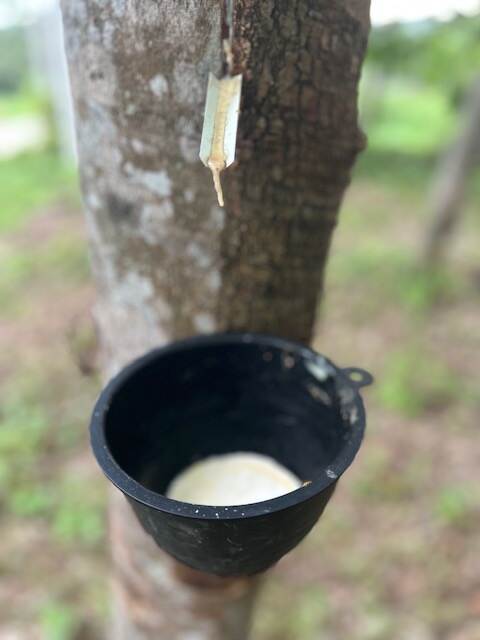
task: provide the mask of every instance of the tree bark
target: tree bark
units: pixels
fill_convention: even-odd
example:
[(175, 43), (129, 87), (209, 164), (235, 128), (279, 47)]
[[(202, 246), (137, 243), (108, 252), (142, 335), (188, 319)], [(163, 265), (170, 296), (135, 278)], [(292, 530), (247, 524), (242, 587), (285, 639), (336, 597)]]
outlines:
[[(243, 330), (272, 332), (298, 341), (310, 341), (332, 232), (355, 158), (365, 142), (357, 124), (357, 86), (369, 28), (369, 0), (236, 0), (232, 3), (209, 0), (63, 0), (66, 46), (76, 113), (81, 177), (93, 268), (99, 293), (96, 314), (101, 336), (105, 378), (146, 349), (188, 335), (216, 330)], [(111, 541), (115, 571), (116, 604), (112, 638), (134, 640), (233, 640), (247, 637), (250, 613), (258, 580), (220, 580), (181, 568), (159, 551), (138, 526), (122, 498), (116, 495), (111, 502)], [(228, 66), (223, 44), (225, 37), (231, 42), (230, 70), (244, 75), (236, 164), (224, 175), (225, 209), (217, 207), (209, 174), (198, 158), (208, 71), (220, 76)]]
[(464, 204), (468, 180), (474, 167), (479, 162), (480, 146), (480, 75), (474, 82), (468, 96), (463, 110), (462, 125), (459, 135), (441, 159), (432, 183), (431, 193), (429, 197), (429, 205), (431, 221), (429, 225), (425, 236), (423, 257), (426, 264), (430, 266), (439, 262), (445, 250), (446, 245), (460, 219)]

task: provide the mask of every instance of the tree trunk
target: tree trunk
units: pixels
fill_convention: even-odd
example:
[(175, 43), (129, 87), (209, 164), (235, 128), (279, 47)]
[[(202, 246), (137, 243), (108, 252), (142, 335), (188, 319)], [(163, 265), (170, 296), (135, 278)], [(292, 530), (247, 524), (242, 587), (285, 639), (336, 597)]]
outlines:
[(448, 240), (459, 221), (464, 204), (468, 180), (474, 167), (479, 162), (480, 144), (480, 75), (473, 84), (465, 104), (460, 134), (442, 158), (433, 181), (431, 193), (429, 199), (429, 206), (431, 213), (431, 220), (426, 233), (424, 245), (424, 260), (427, 265), (432, 265), (440, 260)]
[[(369, 0), (235, 0), (231, 19), (229, 1), (151, 0), (63, 0), (67, 52), (76, 112), (81, 176), (94, 273), (99, 293), (96, 314), (101, 334), (105, 378), (148, 348), (191, 334), (228, 329), (271, 332), (306, 343), (310, 340), (332, 231), (355, 157), (364, 144), (357, 123), (357, 86), (369, 28)], [(115, 571), (115, 620), (111, 637), (117, 640), (220, 640), (245, 639), (258, 579), (228, 580), (202, 575), (179, 566), (160, 552), (140, 529), (120, 495), (111, 502), (111, 541)], [(231, 40), (231, 70), (244, 76), (236, 165), (227, 170), (224, 180), (226, 208), (218, 208), (209, 174), (198, 158), (208, 71), (220, 76), (227, 66), (222, 39)]]

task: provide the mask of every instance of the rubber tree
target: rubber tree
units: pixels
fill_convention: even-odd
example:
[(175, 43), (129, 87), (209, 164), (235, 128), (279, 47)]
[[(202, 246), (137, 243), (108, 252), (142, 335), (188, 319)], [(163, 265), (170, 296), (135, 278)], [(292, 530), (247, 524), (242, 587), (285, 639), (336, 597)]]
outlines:
[[(270, 332), (307, 343), (311, 339), (332, 232), (354, 160), (365, 142), (357, 123), (357, 87), (369, 31), (369, 0), (234, 0), (232, 4), (218, 0), (63, 0), (65, 40), (75, 107), (81, 179), (93, 269), (98, 291), (96, 318), (101, 338), (104, 376), (108, 378), (126, 362), (154, 346), (195, 333), (226, 329)], [(116, 640), (228, 640), (245, 639), (258, 579), (228, 580), (195, 573), (165, 557), (138, 527), (121, 495), (111, 499), (110, 536), (114, 568), (114, 617), (110, 636)], [(209, 173), (198, 158), (208, 72), (222, 76), (229, 62), (231, 72), (244, 74), (236, 163), (223, 177), (226, 206), (219, 209)]]

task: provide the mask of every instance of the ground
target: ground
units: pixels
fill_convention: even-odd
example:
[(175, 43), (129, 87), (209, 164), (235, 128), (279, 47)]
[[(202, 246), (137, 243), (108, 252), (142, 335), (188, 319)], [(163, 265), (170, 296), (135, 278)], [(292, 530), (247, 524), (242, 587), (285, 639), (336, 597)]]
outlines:
[[(480, 509), (478, 432), (480, 348), (479, 299), (479, 206), (471, 205), (441, 270), (427, 274), (418, 267), (418, 252), (425, 226), (423, 181), (411, 169), (393, 183), (367, 163), (360, 169), (345, 201), (333, 248), (315, 346), (343, 366), (363, 366), (376, 376), (376, 385), (364, 391), (368, 412), (368, 434), (358, 458), (341, 482), (322, 520), (305, 542), (275, 567), (261, 597), (255, 623), (255, 640), (478, 640), (480, 636)], [(54, 199), (18, 222), (19, 214), (3, 215), (0, 245), (0, 422), (0, 529), (0, 640), (83, 640), (101, 638), (108, 611), (108, 565), (105, 519), (106, 484), (89, 453), (86, 424), (101, 382), (95, 373), (95, 342), (91, 312), (94, 295), (89, 273), (83, 226), (78, 202), (69, 196)]]

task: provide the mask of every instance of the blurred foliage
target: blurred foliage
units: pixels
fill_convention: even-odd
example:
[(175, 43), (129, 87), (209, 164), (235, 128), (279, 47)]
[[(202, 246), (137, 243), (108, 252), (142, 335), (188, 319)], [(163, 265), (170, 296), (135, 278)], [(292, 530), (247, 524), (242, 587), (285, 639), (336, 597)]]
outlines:
[(439, 22), (432, 19), (416, 23), (396, 23), (373, 29), (369, 40), (368, 62), (383, 73), (416, 79), (437, 89), (454, 102), (461, 98), (480, 68), (480, 15), (467, 17), (460, 15), (447, 22)]
[(16, 26), (8, 29), (0, 29), (0, 94), (5, 93), (12, 93), (19, 90), (25, 81), (28, 73), (28, 59), (24, 29)]
[[(393, 150), (399, 153), (414, 155), (428, 155), (436, 152), (440, 141), (447, 140), (455, 128), (455, 115), (445, 95), (437, 90), (413, 85), (409, 81), (386, 82), (379, 106), (376, 109), (363, 99), (363, 114), (367, 122), (369, 143), (372, 148), (379, 152), (388, 152)], [(367, 95), (373, 95), (368, 92), (368, 75), (363, 78), (367, 85)], [(409, 159), (405, 157), (404, 161), (408, 164)], [(369, 113), (369, 109), (375, 113)]]
[(447, 23), (430, 20), (414, 23), (400, 23), (374, 28), (371, 33), (366, 63), (363, 72), (360, 93), (360, 106), (361, 118), (368, 135), (370, 150), (376, 153), (393, 153), (403, 154), (403, 161), (408, 164), (408, 156), (435, 156), (448, 144), (455, 132), (459, 110), (474, 78), (480, 72), (480, 15), (473, 17), (458, 16)]

